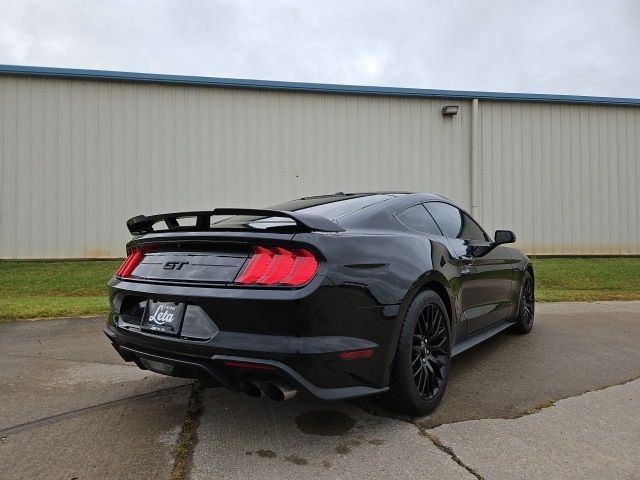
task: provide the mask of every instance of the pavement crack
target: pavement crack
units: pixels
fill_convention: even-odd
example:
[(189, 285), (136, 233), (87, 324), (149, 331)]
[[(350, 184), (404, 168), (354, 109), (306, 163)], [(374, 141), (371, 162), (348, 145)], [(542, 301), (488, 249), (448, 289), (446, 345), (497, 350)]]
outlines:
[(416, 427), (420, 435), (428, 439), (439, 449), (451, 457), (451, 459), (470, 473), (480, 480), (485, 480), (482, 476), (472, 468), (465, 464), (455, 453), (451, 448), (443, 444), (437, 436), (429, 432), (427, 428), (421, 425), (414, 420), (410, 418), (395, 414), (392, 412), (381, 412), (364, 406), (352, 400), (350, 403), (360, 409), (371, 415), (395, 420), (410, 424)]
[(545, 401), (538, 404), (526, 410), (525, 415), (528, 415), (540, 412), (543, 409), (552, 407), (556, 404), (557, 400), (555, 399), (550, 399), (552, 400)]
[(202, 412), (200, 398), (201, 387), (197, 379), (192, 384), (191, 395), (189, 399), (188, 405), (181, 431), (174, 449), (174, 463), (171, 475), (170, 480), (184, 480), (190, 477), (191, 469), (193, 466), (193, 456), (195, 447), (198, 441), (197, 431), (199, 424), (199, 419)]
[[(445, 421), (429, 422), (428, 419), (422, 420), (407, 421), (422, 429), (433, 429), (445, 425), (453, 425), (470, 421), (491, 420), (514, 420), (529, 415), (535, 414), (547, 408), (554, 407), (559, 401), (582, 396), (585, 394), (605, 390), (609, 388), (622, 385), (640, 379), (639, 375), (619, 382), (589, 389), (580, 391), (574, 394), (562, 397), (555, 398), (543, 401), (523, 411), (516, 412), (510, 415), (496, 416), (486, 416), (466, 418), (453, 421)], [(376, 415), (376, 413), (370, 412), (369, 413)], [(396, 419), (402, 420), (400, 417)], [(386, 417), (389, 418), (396, 418), (394, 417)]]
[(438, 449), (450, 456), (451, 459), (466, 470), (475, 477), (480, 480), (485, 480), (482, 476), (472, 468), (464, 463), (455, 453), (451, 448), (443, 444), (439, 438), (435, 435), (431, 433), (426, 429), (416, 425), (419, 431), (419, 434), (424, 437), (429, 439)]
[(582, 396), (588, 393), (600, 391), (616, 386), (624, 385), (639, 379), (640, 377), (638, 376), (616, 383), (612, 384), (585, 390), (577, 394), (555, 399), (551, 399), (540, 403), (513, 417), (501, 418), (499, 419), (516, 419), (528, 415), (535, 414), (541, 411), (541, 410), (555, 406), (558, 401)]
[(5, 437), (24, 431), (58, 422), (67, 419), (93, 412), (113, 407), (129, 401), (144, 398), (150, 398), (162, 395), (185, 388), (185, 384), (180, 386), (170, 387), (166, 388), (115, 400), (78, 409), (71, 411), (53, 415), (32, 421), (16, 425), (6, 428), (0, 430), (0, 436)]

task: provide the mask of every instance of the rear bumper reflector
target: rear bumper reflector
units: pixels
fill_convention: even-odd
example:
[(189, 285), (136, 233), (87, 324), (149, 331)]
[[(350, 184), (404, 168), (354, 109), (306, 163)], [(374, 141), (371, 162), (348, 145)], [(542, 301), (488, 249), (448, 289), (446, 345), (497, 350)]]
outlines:
[(374, 353), (374, 349), (364, 349), (362, 350), (351, 351), (341, 352), (339, 355), (341, 359), (346, 360), (351, 360), (367, 358), (371, 358)]

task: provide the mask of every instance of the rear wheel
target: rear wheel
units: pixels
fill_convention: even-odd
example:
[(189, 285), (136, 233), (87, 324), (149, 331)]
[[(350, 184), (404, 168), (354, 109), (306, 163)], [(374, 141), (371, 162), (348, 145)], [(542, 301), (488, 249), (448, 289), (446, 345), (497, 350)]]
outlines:
[(533, 326), (534, 319), (535, 305), (534, 283), (531, 274), (526, 270), (523, 275), (518, 314), (516, 321), (512, 329), (515, 333), (526, 334), (530, 332)]
[(414, 416), (426, 415), (437, 407), (443, 396), (447, 383), (450, 364), (450, 331), (448, 313), (439, 295), (430, 290), (425, 290), (416, 297), (407, 310), (401, 332), (393, 366), (389, 395), (390, 408)]

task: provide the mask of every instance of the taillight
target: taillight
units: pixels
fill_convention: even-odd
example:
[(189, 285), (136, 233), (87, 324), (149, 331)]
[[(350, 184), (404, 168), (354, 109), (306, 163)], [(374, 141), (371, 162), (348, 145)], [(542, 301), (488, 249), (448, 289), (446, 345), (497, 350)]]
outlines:
[(312, 253), (305, 249), (291, 249), (280, 247), (268, 247), (256, 246), (253, 250), (253, 254), (234, 282), (241, 284), (272, 285), (301, 286), (307, 283), (314, 277), (318, 268), (318, 262)]
[(139, 264), (142, 260), (144, 256), (144, 251), (138, 248), (134, 248), (121, 266), (116, 273), (117, 277), (125, 278), (129, 278), (134, 270)]

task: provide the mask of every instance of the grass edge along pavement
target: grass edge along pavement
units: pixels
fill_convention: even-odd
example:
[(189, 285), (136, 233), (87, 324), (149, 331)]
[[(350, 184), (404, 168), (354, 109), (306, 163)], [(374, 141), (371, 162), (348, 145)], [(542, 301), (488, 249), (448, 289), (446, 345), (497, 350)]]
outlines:
[(198, 419), (200, 412), (200, 398), (201, 386), (196, 379), (192, 385), (192, 390), (181, 431), (173, 453), (174, 460), (174, 464), (170, 480), (183, 480), (188, 477), (189, 471), (191, 467), (194, 448), (197, 442), (197, 428), (199, 424)]
[[(87, 260), (83, 261), (0, 261), (0, 320), (29, 319), (63, 317), (75, 317), (105, 315), (108, 311), (106, 284), (123, 260)], [(542, 302), (623, 300), (640, 300), (640, 257), (555, 257), (551, 258), (535, 257), (533, 261), (536, 283), (536, 300)]]

